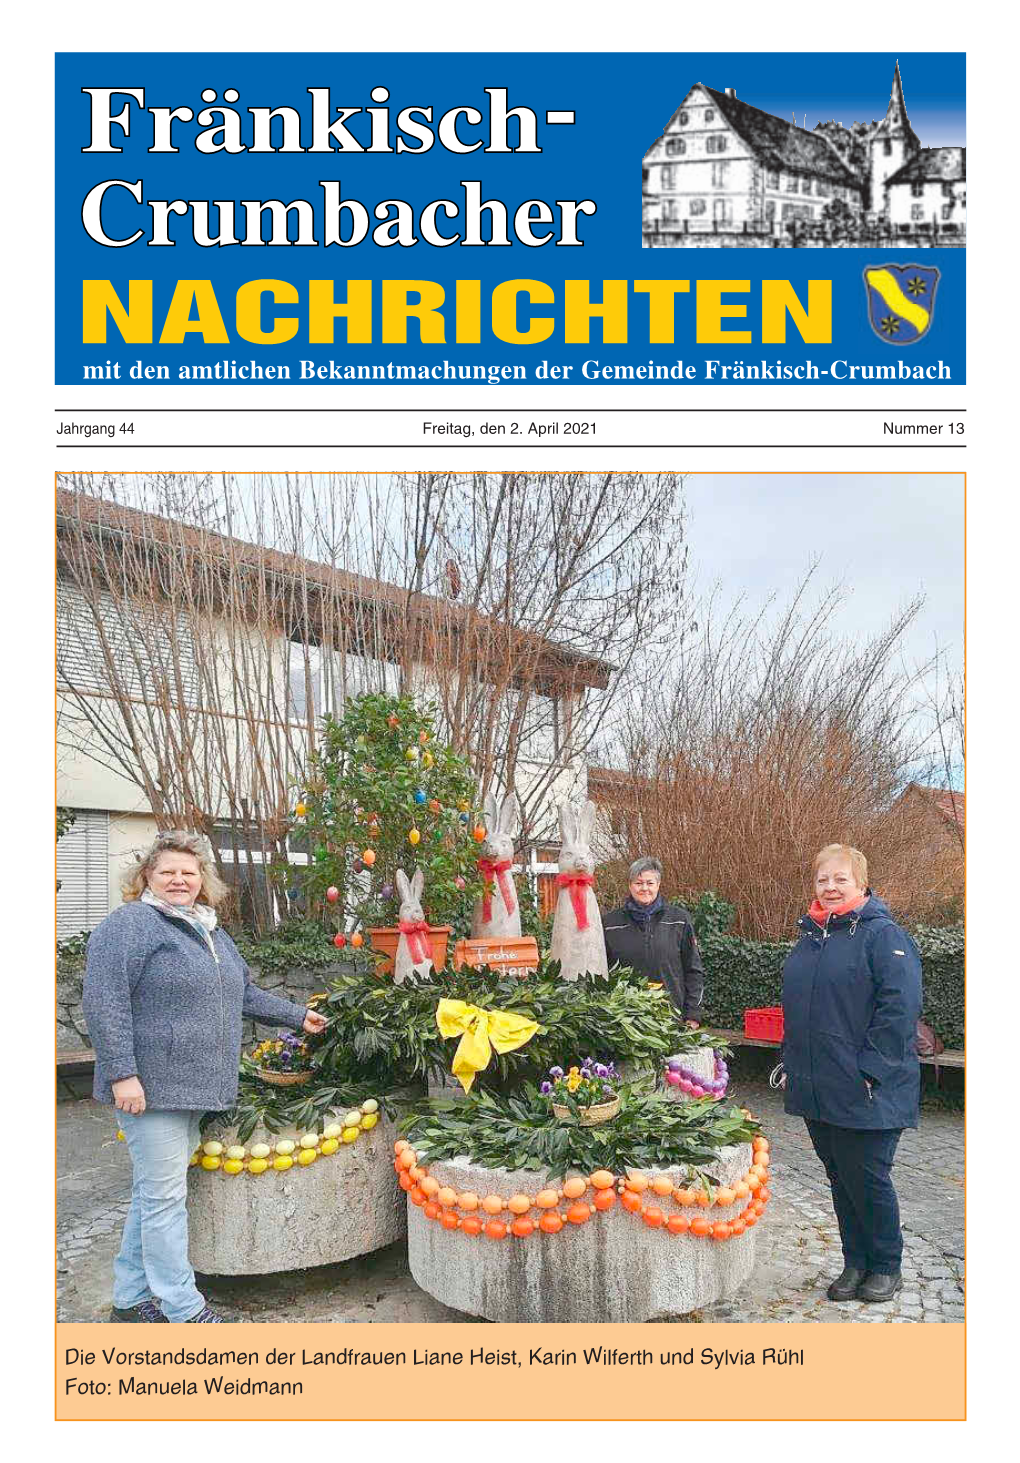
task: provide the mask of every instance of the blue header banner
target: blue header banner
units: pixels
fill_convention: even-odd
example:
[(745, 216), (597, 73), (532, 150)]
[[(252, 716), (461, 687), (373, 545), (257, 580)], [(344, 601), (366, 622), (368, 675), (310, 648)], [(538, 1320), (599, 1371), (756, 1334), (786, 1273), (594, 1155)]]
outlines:
[(964, 382), (966, 217), (965, 59), (962, 54), (156, 54), (58, 55), (56, 133), (56, 379), (59, 384), (154, 383), (787, 383)]

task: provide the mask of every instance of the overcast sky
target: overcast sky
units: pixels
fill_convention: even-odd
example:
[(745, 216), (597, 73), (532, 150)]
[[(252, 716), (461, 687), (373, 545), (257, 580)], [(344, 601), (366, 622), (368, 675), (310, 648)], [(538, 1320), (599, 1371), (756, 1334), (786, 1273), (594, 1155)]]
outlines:
[(776, 591), (783, 599), (820, 555), (816, 581), (819, 592), (840, 581), (851, 591), (852, 627), (864, 635), (883, 628), (898, 609), (921, 591), (927, 602), (904, 642), (909, 659), (923, 661), (931, 655), (937, 641), (962, 668), (964, 608), (964, 495), (962, 474), (692, 475), (686, 481), (688, 566), (699, 590), (721, 581), (728, 599), (743, 591), (754, 606)]

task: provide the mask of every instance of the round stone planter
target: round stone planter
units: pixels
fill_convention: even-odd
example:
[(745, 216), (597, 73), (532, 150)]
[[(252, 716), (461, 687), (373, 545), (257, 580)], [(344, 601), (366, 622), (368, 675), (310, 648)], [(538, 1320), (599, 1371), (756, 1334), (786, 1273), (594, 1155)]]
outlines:
[[(753, 1267), (756, 1228), (724, 1241), (651, 1229), (618, 1202), (608, 1211), (595, 1214), (582, 1226), (567, 1224), (559, 1234), (491, 1240), (445, 1229), (408, 1203), (408, 1249), (411, 1274), (421, 1288), (452, 1309), (497, 1322), (640, 1322), (685, 1314), (731, 1295), (748, 1278)], [(548, 1170), (521, 1172), (487, 1169), (460, 1158), (428, 1164), (428, 1173), (444, 1186), (507, 1198), (522, 1191), (535, 1195), (549, 1180)], [(726, 1184), (737, 1183), (750, 1166), (751, 1148), (745, 1144), (723, 1148), (709, 1172)], [(683, 1181), (685, 1170), (647, 1171), (650, 1178), (667, 1171), (677, 1184)], [(680, 1212), (672, 1199), (658, 1200), (666, 1213)], [(711, 1218), (736, 1211), (706, 1211)]]
[[(392, 1157), (397, 1128), (383, 1117), (374, 1129), (306, 1167), (295, 1166), (287, 1170), (231, 1174), (192, 1167), (188, 1176), (189, 1255), (198, 1272), (214, 1275), (267, 1274), (335, 1263), (382, 1248), (404, 1237), (406, 1198), (394, 1179)], [(250, 1143), (298, 1136), (297, 1130), (289, 1129), (275, 1135), (256, 1131)], [(226, 1146), (235, 1141), (234, 1132), (205, 1133), (204, 1138), (218, 1137)]]

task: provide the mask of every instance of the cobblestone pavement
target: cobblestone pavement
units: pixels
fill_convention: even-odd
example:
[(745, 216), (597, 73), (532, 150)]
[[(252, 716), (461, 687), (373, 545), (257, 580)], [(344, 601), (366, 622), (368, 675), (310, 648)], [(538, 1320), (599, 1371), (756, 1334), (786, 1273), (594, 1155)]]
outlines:
[[(783, 1114), (780, 1098), (763, 1084), (742, 1082), (734, 1094), (760, 1117), (772, 1144), (772, 1202), (758, 1229), (756, 1270), (737, 1296), (676, 1320), (680, 1322), (958, 1322), (963, 1320), (964, 1128), (962, 1113), (923, 1112), (920, 1129), (903, 1134), (894, 1171), (904, 1232), (903, 1289), (892, 1302), (881, 1305), (828, 1302), (824, 1288), (842, 1269), (838, 1232), (824, 1173), (811, 1147), (803, 1122)], [(57, 1296), (59, 1320), (90, 1321), (106, 1319), (110, 1303), (112, 1265), (128, 1204), (130, 1161), (124, 1144), (113, 1142), (112, 1110), (83, 1099), (58, 1106), (58, 1197)], [(408, 1271), (404, 1244), (334, 1266), (254, 1278), (208, 1278), (202, 1289), (228, 1321), (370, 1322), (474, 1320), (444, 1307), (417, 1288)]]

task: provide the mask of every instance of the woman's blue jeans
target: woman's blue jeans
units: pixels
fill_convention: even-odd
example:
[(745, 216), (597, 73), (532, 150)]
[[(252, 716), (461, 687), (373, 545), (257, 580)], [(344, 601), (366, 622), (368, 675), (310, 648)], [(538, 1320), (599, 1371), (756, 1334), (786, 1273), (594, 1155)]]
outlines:
[(131, 1201), (118, 1257), (115, 1262), (113, 1305), (124, 1310), (153, 1297), (160, 1299), (164, 1313), (171, 1322), (188, 1321), (203, 1309), (204, 1299), (196, 1287), (194, 1271), (188, 1259), (188, 1234), (186, 1204), (188, 1162), (198, 1143), (201, 1113), (197, 1111), (147, 1109), (141, 1114), (118, 1113), (130, 1151), (133, 1167)]

